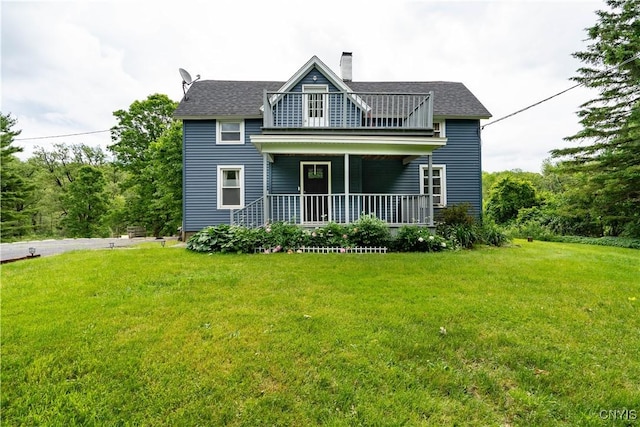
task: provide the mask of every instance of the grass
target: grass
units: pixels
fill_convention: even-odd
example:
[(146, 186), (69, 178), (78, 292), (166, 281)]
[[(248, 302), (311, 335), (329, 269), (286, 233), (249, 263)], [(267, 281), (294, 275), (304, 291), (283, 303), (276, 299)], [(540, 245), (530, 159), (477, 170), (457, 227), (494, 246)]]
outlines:
[(512, 247), (432, 254), (346, 255), (342, 254), (206, 255), (155, 245), (134, 249), (77, 252), (2, 266), (2, 425), (11, 425), (355, 425), (446, 425), (561, 426), (638, 425), (640, 406), (640, 252), (628, 249), (568, 244), (517, 241)]

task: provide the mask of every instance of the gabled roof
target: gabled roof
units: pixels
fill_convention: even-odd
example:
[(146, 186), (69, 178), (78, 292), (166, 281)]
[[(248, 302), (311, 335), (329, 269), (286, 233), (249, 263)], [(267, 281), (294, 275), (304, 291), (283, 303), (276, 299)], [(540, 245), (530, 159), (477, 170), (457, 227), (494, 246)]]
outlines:
[(434, 92), (434, 117), (487, 119), (492, 115), (469, 90), (463, 83), (441, 81), (427, 82), (349, 82), (348, 86), (327, 66), (314, 56), (286, 82), (264, 81), (235, 81), (201, 80), (194, 83), (187, 93), (187, 98), (182, 100), (174, 114), (175, 118), (186, 119), (232, 116), (245, 117), (260, 117), (265, 89), (270, 92), (279, 91), (284, 92), (289, 90), (294, 86), (314, 67), (318, 68), (338, 89), (351, 92), (386, 93), (402, 93), (406, 94)]
[(349, 86), (327, 66), (315, 55), (296, 72), (282, 87), (278, 89), (278, 92), (285, 92), (289, 91), (301, 81), (313, 68), (317, 68), (329, 81), (341, 91), (350, 92), (354, 91)]

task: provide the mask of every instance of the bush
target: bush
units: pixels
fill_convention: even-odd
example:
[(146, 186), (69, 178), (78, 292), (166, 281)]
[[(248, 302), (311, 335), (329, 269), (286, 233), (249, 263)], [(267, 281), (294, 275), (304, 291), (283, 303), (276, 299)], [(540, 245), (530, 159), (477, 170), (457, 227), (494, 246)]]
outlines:
[(253, 229), (240, 226), (232, 226), (223, 224), (221, 225), (207, 227), (192, 236), (187, 243), (187, 249), (198, 252), (221, 253), (250, 253), (254, 251), (259, 239), (260, 233), (260, 229)]
[(470, 203), (463, 203), (461, 204), (449, 206), (443, 209), (440, 214), (442, 223), (449, 226), (458, 225), (463, 225), (472, 226), (476, 223), (476, 219), (471, 213), (473, 209)]
[(406, 252), (435, 252), (445, 250), (451, 246), (442, 237), (432, 234), (428, 228), (414, 225), (410, 225), (408, 226), (403, 226), (399, 229), (396, 237), (394, 246), (397, 251)]
[(278, 250), (294, 250), (305, 245), (306, 239), (306, 235), (303, 229), (294, 224), (283, 222), (277, 222), (272, 224), (268, 224), (264, 227), (259, 229), (258, 236), (257, 246), (261, 246), (265, 249), (269, 249), (273, 250), (279, 248)]
[(480, 240), (480, 235), (476, 225), (458, 224), (453, 225), (440, 225), (437, 229), (439, 234), (456, 246), (467, 249), (471, 249), (474, 244)]
[(387, 223), (373, 215), (363, 215), (349, 227), (348, 237), (353, 246), (368, 247), (387, 247), (391, 242), (391, 235), (389, 227)]
[(485, 221), (482, 226), (480, 231), (481, 239), (485, 244), (493, 246), (501, 246), (508, 242), (509, 240), (508, 236), (503, 232), (499, 226), (493, 222)]
[(306, 232), (306, 239), (305, 246), (318, 247), (345, 247), (354, 246), (349, 237), (349, 228), (343, 225), (331, 222), (324, 226), (319, 227), (314, 230)]

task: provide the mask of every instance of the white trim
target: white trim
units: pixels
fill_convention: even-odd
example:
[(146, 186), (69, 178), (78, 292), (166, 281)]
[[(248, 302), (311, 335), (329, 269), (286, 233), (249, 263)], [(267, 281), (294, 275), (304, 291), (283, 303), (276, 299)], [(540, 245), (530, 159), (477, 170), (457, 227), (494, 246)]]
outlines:
[[(446, 207), (447, 205), (446, 177), (446, 164), (432, 164), (432, 170), (436, 170), (436, 169), (440, 171), (441, 189), (441, 194), (440, 192), (441, 199), (441, 203), (434, 203), (434, 206), (441, 207)], [(424, 181), (425, 173), (428, 169), (428, 165), (420, 165), (420, 194), (427, 194), (425, 192)]]
[(331, 189), (332, 185), (331, 166), (331, 161), (300, 161), (300, 194), (304, 196), (304, 165), (328, 165), (327, 173), (328, 171), (328, 195), (332, 194)]
[[(217, 209), (239, 209), (244, 208), (245, 202), (245, 190), (244, 169), (244, 165), (218, 165), (216, 178), (217, 184), (217, 190), (216, 194), (217, 202)], [(239, 175), (240, 201), (240, 205), (223, 205), (222, 194), (223, 185), (222, 187), (223, 179), (222, 172), (226, 170), (239, 170)]]
[[(366, 111), (371, 109), (359, 96), (352, 93), (353, 91), (346, 83), (315, 55), (306, 63), (281, 87), (275, 92), (282, 93), (291, 91), (314, 67), (318, 69), (330, 83), (337, 88), (339, 92), (350, 93), (349, 96), (358, 107)], [(282, 95), (274, 94), (269, 99), (270, 105), (274, 105)], [(265, 105), (261, 105), (260, 110), (264, 112)]]
[[(433, 120), (434, 132), (434, 137), (441, 138), (446, 138), (446, 122), (443, 118), (442, 120)], [(439, 135), (435, 137), (435, 130), (436, 132), (435, 126), (437, 123), (439, 126)]]
[(332, 154), (336, 155), (353, 154), (419, 156), (426, 155), (441, 147), (446, 146), (447, 138), (390, 136), (378, 136), (319, 134), (310, 134), (290, 135), (286, 134), (274, 135), (251, 135), (250, 139), (260, 153), (281, 154)]
[[(331, 161), (300, 161), (300, 207), (301, 219), (300, 217), (301, 224), (308, 223), (313, 223), (313, 221), (304, 221), (307, 214), (306, 209), (306, 204), (304, 201), (305, 192), (304, 189), (304, 165), (327, 165), (327, 194), (331, 195), (332, 180), (331, 171)], [(331, 197), (328, 197), (327, 204), (328, 219), (329, 223), (332, 220), (331, 215), (332, 211), (331, 202)]]
[[(216, 120), (216, 145), (241, 145), (245, 144), (245, 126), (244, 119), (240, 119), (238, 120)], [(240, 137), (239, 141), (222, 141), (222, 124), (226, 123), (239, 123), (239, 129)]]
[(348, 92), (352, 92), (351, 88), (343, 82), (343, 80), (337, 75), (316, 56), (315, 55), (297, 71), (277, 92), (288, 92), (315, 66), (329, 81), (341, 91)]
[[(302, 84), (303, 100), (303, 127), (326, 127), (329, 123), (329, 116), (328, 118), (329, 110), (329, 86), (325, 84)], [(303, 94), (322, 94), (322, 117), (309, 117), (309, 98)]]

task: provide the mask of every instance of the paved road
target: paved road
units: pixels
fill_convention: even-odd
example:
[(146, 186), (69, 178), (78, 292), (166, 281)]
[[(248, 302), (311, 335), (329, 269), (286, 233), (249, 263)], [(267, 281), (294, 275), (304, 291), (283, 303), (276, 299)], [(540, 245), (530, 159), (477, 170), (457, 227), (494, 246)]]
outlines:
[(134, 238), (130, 239), (114, 238), (83, 238), (73, 239), (51, 240), (30, 241), (0, 244), (0, 260), (20, 258), (29, 255), (29, 248), (32, 247), (36, 249), (36, 254), (43, 256), (53, 255), (75, 250), (100, 249), (109, 249), (112, 242), (115, 248), (129, 246), (148, 241), (156, 241), (154, 237), (146, 238)]

